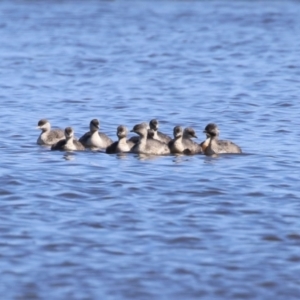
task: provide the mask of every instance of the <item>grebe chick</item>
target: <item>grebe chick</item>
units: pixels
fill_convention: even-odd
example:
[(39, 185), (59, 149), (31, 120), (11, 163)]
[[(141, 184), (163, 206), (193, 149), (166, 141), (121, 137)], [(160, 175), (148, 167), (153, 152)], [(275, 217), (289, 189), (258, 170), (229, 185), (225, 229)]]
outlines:
[(148, 133), (147, 124), (145, 123), (140, 123), (142, 124), (135, 125), (131, 131), (137, 133), (140, 137), (138, 142), (131, 150), (131, 152), (138, 153), (142, 154), (157, 155), (169, 154), (170, 152), (168, 145), (157, 140), (147, 138)]
[(178, 154), (183, 153), (185, 149), (183, 144), (182, 142), (183, 134), (183, 130), (181, 126), (175, 126), (173, 129), (173, 133), (174, 139), (169, 142), (169, 146), (171, 153)]
[[(130, 137), (129, 141), (135, 143), (133, 144), (137, 144), (140, 138), (140, 136), (134, 136)], [(150, 125), (149, 127), (146, 122), (143, 122), (143, 125), (144, 123), (147, 127), (148, 133), (150, 129)], [(152, 137), (148, 136), (150, 135), (147, 135), (147, 138), (153, 138), (153, 134)], [(132, 132), (131, 130), (130, 132)]]
[(127, 137), (128, 131), (126, 127), (122, 125), (121, 125), (117, 127), (117, 131), (118, 141), (115, 142), (106, 148), (106, 153), (110, 153), (108, 154), (114, 153), (129, 152), (134, 145), (136, 144), (129, 140), (127, 140)]
[(149, 122), (150, 130), (152, 129), (155, 133), (153, 138), (167, 144), (172, 140), (169, 136), (159, 131), (158, 132), (159, 124), (159, 123), (157, 119), (153, 119)]
[(182, 127), (180, 126), (175, 126), (173, 130), (174, 139), (169, 143), (169, 145), (171, 152), (176, 154), (180, 153), (187, 154), (195, 154), (202, 153), (202, 150), (200, 146), (196, 143), (190, 139), (196, 137), (195, 131), (191, 128), (187, 128), (183, 131)]
[(80, 142), (75, 139), (74, 138), (74, 131), (72, 127), (67, 127), (64, 132), (65, 136), (65, 139), (58, 141), (56, 144), (52, 145), (51, 150), (70, 151), (80, 151), (85, 150), (85, 148)]
[[(148, 132), (147, 138), (154, 139), (162, 142), (168, 144), (172, 139), (168, 136), (158, 131), (158, 120), (154, 119), (153, 119), (149, 122), (149, 126), (147, 126)], [(139, 138), (138, 136), (133, 136), (135, 137), (130, 137), (132, 138), (128, 139), (136, 144), (138, 142)]]
[(182, 142), (186, 150), (185, 149), (185, 154), (196, 154), (203, 153), (202, 148), (199, 144), (193, 141), (192, 138), (197, 138), (197, 136), (194, 129), (190, 127), (188, 127), (184, 129), (183, 135)]
[(93, 119), (90, 123), (90, 131), (85, 133), (79, 140), (85, 147), (95, 149), (105, 149), (113, 143), (113, 141), (106, 135), (104, 133), (98, 132), (99, 128), (99, 122), (97, 119)]
[(204, 131), (203, 131), (206, 135), (207, 139), (203, 142), (201, 144), (203, 151), (206, 155), (213, 155), (225, 153), (242, 153), (242, 151), (240, 147), (234, 143), (228, 140), (218, 140), (219, 132), (219, 130), (216, 124), (212, 123), (211, 123), (206, 126)]
[(37, 129), (43, 130), (42, 131), (37, 140), (37, 144), (41, 145), (45, 145), (50, 146), (58, 142), (59, 140), (64, 139), (64, 131), (61, 129), (57, 129), (51, 130), (51, 126), (49, 121), (45, 119), (41, 119), (38, 123)]

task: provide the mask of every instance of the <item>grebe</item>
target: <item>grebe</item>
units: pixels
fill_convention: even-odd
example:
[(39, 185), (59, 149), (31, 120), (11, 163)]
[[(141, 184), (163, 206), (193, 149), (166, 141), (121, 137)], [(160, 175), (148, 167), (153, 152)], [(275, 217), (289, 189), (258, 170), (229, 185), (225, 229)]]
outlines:
[(183, 134), (183, 138), (182, 140), (184, 145), (187, 150), (185, 150), (185, 154), (196, 154), (203, 153), (202, 148), (199, 144), (193, 141), (192, 138), (197, 138), (197, 136), (194, 129), (190, 127), (186, 127), (188, 128), (185, 128)]
[(113, 143), (113, 142), (108, 136), (103, 133), (98, 132), (99, 128), (99, 122), (97, 119), (93, 119), (90, 123), (90, 131), (85, 133), (79, 140), (85, 147), (94, 149), (96, 148), (101, 149), (105, 149)]
[(51, 130), (51, 125), (49, 121), (45, 119), (41, 119), (38, 123), (37, 129), (43, 130), (42, 131), (37, 140), (37, 144), (41, 145), (45, 145), (50, 146), (58, 142), (59, 140), (64, 139), (64, 131), (61, 129), (57, 129)]
[(154, 119), (152, 119), (149, 123), (150, 129), (152, 129), (155, 133), (153, 138), (167, 144), (172, 140), (169, 136), (159, 131), (158, 132), (159, 124), (158, 120)]
[(169, 143), (169, 146), (172, 153), (194, 154), (202, 153), (202, 148), (196, 143), (191, 140), (191, 138), (193, 138), (197, 137), (193, 128), (186, 128), (184, 131), (181, 126), (175, 126), (173, 130), (174, 139)]
[(117, 131), (118, 141), (115, 142), (106, 148), (106, 153), (110, 153), (108, 154), (114, 153), (129, 152), (135, 144), (135, 143), (131, 142), (133, 141), (127, 140), (127, 137), (128, 131), (126, 127), (122, 125), (121, 125), (117, 127)]
[(219, 140), (218, 138), (219, 134), (219, 130), (216, 124), (212, 123), (211, 123), (206, 126), (204, 131), (203, 131), (206, 135), (207, 139), (203, 142), (201, 144), (203, 151), (206, 155), (213, 155), (225, 153), (242, 153), (242, 151), (240, 147), (234, 143), (228, 140)]
[(132, 132), (134, 132), (138, 134), (140, 138), (136, 145), (131, 149), (131, 152), (144, 154), (157, 155), (169, 154), (170, 152), (168, 145), (157, 140), (147, 138), (148, 133), (147, 124), (145, 123), (140, 123), (142, 124), (135, 125), (131, 131)]
[(52, 145), (51, 150), (71, 151), (80, 151), (85, 150), (85, 148), (80, 142), (75, 139), (74, 138), (74, 129), (73, 131), (72, 127), (67, 127), (64, 132), (65, 136), (65, 139), (58, 141), (56, 144)]

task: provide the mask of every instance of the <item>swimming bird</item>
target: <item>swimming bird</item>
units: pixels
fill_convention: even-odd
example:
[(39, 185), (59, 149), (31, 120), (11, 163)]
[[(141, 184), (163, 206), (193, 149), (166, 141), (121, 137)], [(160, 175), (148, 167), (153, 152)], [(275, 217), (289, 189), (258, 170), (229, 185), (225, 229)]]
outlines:
[(173, 133), (174, 139), (169, 142), (169, 145), (168, 143), (171, 153), (177, 154), (182, 153), (183, 153), (185, 149), (183, 144), (182, 142), (183, 134), (183, 130), (181, 126), (175, 126), (173, 129)]
[(242, 151), (240, 147), (234, 143), (228, 140), (219, 140), (218, 137), (220, 132), (216, 124), (212, 123), (209, 123), (205, 128), (205, 130), (203, 131), (206, 135), (207, 139), (203, 142), (201, 144), (204, 154), (209, 155), (213, 155), (225, 153), (242, 153)]
[(45, 119), (41, 119), (38, 123), (37, 129), (43, 130), (42, 131), (37, 140), (37, 144), (41, 145), (45, 145), (50, 146), (58, 142), (59, 140), (64, 139), (64, 131), (61, 129), (57, 129), (51, 130), (51, 125), (49, 121)]
[(98, 133), (99, 127), (99, 122), (97, 119), (93, 119), (90, 123), (90, 131), (85, 133), (79, 140), (85, 147), (95, 149), (105, 149), (113, 143), (113, 142), (106, 134), (99, 132)]
[(197, 137), (193, 128), (186, 128), (185, 130), (180, 126), (175, 126), (173, 130), (173, 133), (174, 139), (169, 143), (169, 147), (172, 153), (179, 154), (177, 153), (190, 154), (195, 154), (202, 153), (202, 148), (196, 143), (191, 140), (191, 138), (193, 138)]
[(117, 131), (118, 141), (115, 142), (106, 148), (106, 153), (110, 153), (108, 154), (114, 153), (129, 152), (135, 144), (135, 143), (131, 142), (133, 141), (127, 140), (127, 137), (128, 131), (126, 127), (122, 125), (121, 125), (117, 127)]
[[(154, 119), (153, 119), (149, 122), (149, 126), (147, 126), (148, 132), (147, 138), (149, 138), (157, 140), (165, 143), (168, 144), (172, 139), (168, 136), (158, 131), (158, 120)], [(136, 144), (138, 142), (139, 138), (139, 136), (134, 136), (128, 139)]]
[(134, 126), (131, 132), (136, 132), (139, 136), (139, 140), (135, 146), (131, 149), (131, 152), (144, 154), (157, 155), (169, 154), (170, 152), (168, 145), (157, 140), (152, 139), (148, 139), (147, 136), (148, 134), (147, 123), (142, 123)]
[(154, 137), (154, 139), (158, 140), (167, 144), (172, 140), (169, 136), (159, 131), (158, 132), (159, 124), (159, 123), (157, 119), (152, 119), (149, 123), (150, 129), (151, 129), (155, 132)]
[(51, 150), (71, 151), (80, 151), (85, 150), (85, 148), (80, 142), (75, 139), (74, 138), (74, 131), (72, 127), (67, 127), (64, 132), (65, 138), (65, 139), (58, 141), (56, 144), (52, 145)]
[(183, 133), (183, 137), (182, 141), (186, 150), (185, 149), (185, 154), (196, 154), (203, 153), (202, 148), (200, 145), (192, 140), (193, 138), (197, 138), (197, 136), (194, 129), (190, 127), (186, 127), (188, 128), (185, 128)]

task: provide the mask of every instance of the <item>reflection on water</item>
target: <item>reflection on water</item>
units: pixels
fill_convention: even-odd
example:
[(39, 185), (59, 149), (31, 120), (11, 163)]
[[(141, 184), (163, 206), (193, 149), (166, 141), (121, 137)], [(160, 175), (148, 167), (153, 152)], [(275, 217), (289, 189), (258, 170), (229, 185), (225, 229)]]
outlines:
[[(0, 293), (7, 299), (300, 299), (299, 277), (299, 182), (298, 132), (299, 124), (299, 45), (300, 28), (299, 3), (295, 1), (277, 1), (267, 6), (265, 2), (239, 1), (218, 1), (206, 2), (164, 1), (157, 5), (149, 1), (73, 2), (1, 1), (0, 6), (1, 59), (0, 64), (0, 107), (2, 123), (0, 129), (1, 165), (0, 174), (1, 215), (0, 230), (1, 278)], [(108, 155), (102, 151), (58, 152), (36, 145), (38, 133), (33, 127), (42, 118), (47, 118), (58, 128), (72, 126), (79, 137), (86, 132), (90, 119), (100, 119), (100, 130), (115, 140), (117, 125), (123, 124), (130, 128), (139, 123), (157, 118), (164, 133), (172, 135), (174, 126), (193, 127), (198, 134), (198, 144), (204, 140), (203, 128), (210, 122), (217, 123), (221, 131), (221, 139), (230, 139), (242, 147), (244, 154), (213, 157), (194, 155), (147, 156), (132, 154)]]
[(160, 159), (158, 158), (162, 156), (153, 155), (145, 154), (137, 154), (133, 156), (135, 157), (139, 160), (155, 160)]
[(70, 152), (66, 152), (63, 156), (64, 159), (67, 160), (74, 160), (75, 158), (75, 157), (74, 153)]
[(128, 159), (128, 157), (129, 153), (118, 153), (114, 155), (119, 159)]

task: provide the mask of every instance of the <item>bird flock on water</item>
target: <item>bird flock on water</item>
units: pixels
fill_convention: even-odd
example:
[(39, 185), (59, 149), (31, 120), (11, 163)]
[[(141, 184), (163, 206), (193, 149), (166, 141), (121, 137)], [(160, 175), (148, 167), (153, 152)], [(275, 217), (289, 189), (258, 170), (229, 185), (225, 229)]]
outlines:
[(203, 142), (199, 144), (192, 140), (197, 137), (193, 128), (189, 127), (184, 129), (180, 126), (175, 126), (173, 130), (173, 138), (159, 131), (159, 121), (153, 118), (149, 123), (142, 123), (135, 125), (131, 131), (138, 135), (127, 139), (128, 130), (125, 126), (121, 125), (117, 127), (117, 133), (118, 140), (114, 142), (106, 134), (99, 132), (100, 124), (98, 119), (94, 119), (90, 121), (90, 130), (78, 139), (74, 136), (74, 131), (72, 127), (66, 127), (65, 130), (59, 129), (51, 129), (51, 125), (49, 121), (45, 119), (41, 119), (38, 123), (38, 128), (42, 131), (37, 140), (37, 144), (42, 145), (51, 146), (51, 150), (70, 151), (83, 151), (87, 149), (100, 150), (110, 154), (115, 153), (133, 153), (151, 155), (184, 154), (188, 155), (201, 154), (212, 156), (224, 153), (242, 153), (241, 148), (230, 140), (219, 140), (219, 130), (216, 124), (210, 123), (205, 127), (204, 131), (206, 138)]

